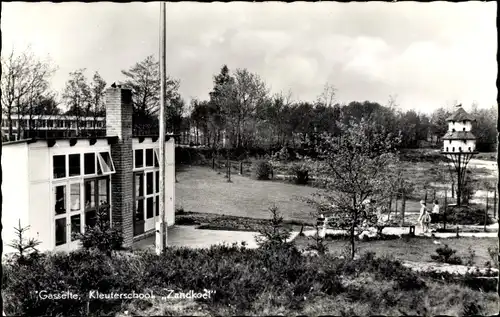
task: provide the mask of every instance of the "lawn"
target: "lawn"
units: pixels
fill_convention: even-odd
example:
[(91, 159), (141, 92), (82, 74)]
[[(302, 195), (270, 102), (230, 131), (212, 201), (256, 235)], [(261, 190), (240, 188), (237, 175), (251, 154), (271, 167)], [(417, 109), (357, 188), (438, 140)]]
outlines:
[[(488, 252), (488, 247), (493, 248), (498, 246), (498, 240), (494, 238), (462, 238), (436, 239), (417, 237), (413, 238), (405, 238), (392, 240), (359, 242), (357, 244), (360, 254), (369, 251), (375, 252), (379, 256), (392, 256), (397, 259), (415, 262), (433, 262), (430, 255), (435, 253), (436, 248), (443, 246), (447, 243), (450, 248), (457, 250), (456, 255), (464, 259), (469, 255), (468, 249), (471, 248), (475, 253), (474, 264), (479, 267), (483, 267), (486, 261), (493, 262)], [(343, 251), (348, 243), (348, 240), (335, 240), (327, 242), (329, 252), (338, 254)], [(311, 237), (298, 237), (294, 240), (300, 248), (304, 248), (308, 245), (314, 242)], [(434, 244), (434, 240), (440, 242), (440, 245)]]
[(276, 205), (285, 220), (294, 220), (310, 222), (315, 219), (311, 214), (316, 210), (300, 199), (312, 196), (318, 190), (310, 187), (271, 181), (257, 181), (243, 176), (231, 175), (231, 183), (227, 183), (225, 176), (205, 167), (192, 166), (178, 172), (176, 187), (176, 207), (192, 212), (212, 213), (224, 215), (266, 219), (270, 217), (269, 206)]
[[(245, 217), (261, 219), (267, 219), (270, 215), (268, 208), (275, 203), (285, 220), (294, 220), (307, 223), (315, 222), (315, 217), (310, 214), (315, 213), (315, 209), (301, 199), (312, 196), (317, 190), (316, 188), (279, 181), (257, 181), (245, 176), (231, 174), (231, 183), (228, 183), (223, 173), (219, 174), (207, 167), (193, 166), (185, 166), (177, 173), (176, 194), (176, 207), (181, 208), (188, 212), (207, 213), (239, 217)], [(436, 163), (421, 162), (415, 163), (403, 162), (406, 175), (418, 183), (435, 179)], [(406, 201), (405, 222), (415, 223), (418, 217), (420, 206), (418, 197)], [(402, 203), (399, 199), (397, 206), (398, 213), (401, 213)], [(428, 201), (432, 201), (433, 195), (429, 190), (428, 195)], [(444, 201), (438, 192), (437, 197), (443, 205)], [(396, 215), (393, 210), (392, 216)]]

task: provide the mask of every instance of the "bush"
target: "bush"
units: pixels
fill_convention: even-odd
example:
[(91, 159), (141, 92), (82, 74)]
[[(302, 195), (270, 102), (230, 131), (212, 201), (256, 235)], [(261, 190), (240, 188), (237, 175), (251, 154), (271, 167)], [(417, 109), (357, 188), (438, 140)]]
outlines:
[(436, 254), (431, 256), (432, 259), (438, 262), (444, 263), (461, 265), (463, 260), (454, 254), (458, 251), (451, 249), (447, 244), (443, 247), (440, 247), (436, 249)]
[(296, 163), (291, 166), (290, 171), (293, 176), (294, 181), (296, 184), (305, 185), (309, 182), (309, 170), (306, 164), (302, 163)]
[[(469, 225), (484, 225), (485, 216), (484, 214), (484, 210), (473, 206), (463, 206), (459, 207), (455, 206), (453, 207), (449, 207), (446, 216), (446, 220), (448, 224)], [(488, 215), (486, 220), (486, 224), (489, 225), (494, 223), (492, 218)]]
[(110, 225), (109, 216), (109, 206), (99, 207), (96, 216), (96, 224), (93, 226), (87, 226), (83, 234), (77, 234), (78, 237), (83, 248), (89, 250), (96, 249), (104, 253), (109, 256), (113, 253), (111, 252), (122, 249), (123, 241), (123, 237), (120, 228)]
[(272, 167), (270, 163), (266, 160), (259, 160), (255, 162), (254, 161), (252, 168), (252, 175), (254, 179), (261, 180), (269, 180), (269, 175), (270, 175), (272, 171)]
[(498, 247), (493, 247), (495, 248), (488, 247), (488, 253), (490, 257), (495, 268), (499, 268), (498, 255), (499, 251)]

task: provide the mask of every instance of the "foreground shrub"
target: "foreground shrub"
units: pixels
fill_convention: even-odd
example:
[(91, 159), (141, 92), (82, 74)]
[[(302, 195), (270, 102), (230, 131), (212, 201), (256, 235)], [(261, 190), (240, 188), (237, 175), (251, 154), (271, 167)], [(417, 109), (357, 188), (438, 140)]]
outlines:
[(252, 177), (257, 180), (269, 180), (269, 175), (270, 175), (272, 171), (272, 167), (270, 163), (266, 160), (258, 160), (253, 163), (252, 168)]
[(96, 249), (104, 253), (109, 256), (113, 253), (111, 252), (122, 249), (123, 241), (123, 237), (120, 228), (110, 225), (109, 216), (109, 205), (98, 209), (96, 217), (96, 224), (93, 226), (87, 226), (84, 233), (77, 235), (81, 242), (82, 247), (87, 250)]
[(432, 259), (438, 262), (444, 263), (461, 265), (463, 260), (454, 254), (458, 251), (451, 249), (446, 243), (444, 247), (440, 247), (436, 249), (436, 254), (431, 255)]

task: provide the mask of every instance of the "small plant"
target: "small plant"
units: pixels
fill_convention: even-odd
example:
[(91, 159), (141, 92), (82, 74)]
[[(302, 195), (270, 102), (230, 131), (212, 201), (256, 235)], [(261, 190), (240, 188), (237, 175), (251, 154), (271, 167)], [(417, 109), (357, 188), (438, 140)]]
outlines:
[(290, 236), (291, 232), (288, 228), (284, 226), (283, 219), (278, 210), (277, 206), (273, 206), (269, 208), (271, 214), (271, 218), (269, 224), (260, 229), (259, 232), (262, 236), (256, 238), (257, 242), (261, 247), (265, 247), (278, 246), (278, 247), (292, 245), (287, 241)]
[(257, 160), (253, 165), (253, 169), (252, 174), (254, 179), (261, 180), (269, 180), (269, 175), (270, 175), (272, 171), (272, 167), (270, 163), (266, 160)]
[(42, 243), (33, 238), (25, 238), (26, 231), (29, 231), (30, 226), (25, 227), (21, 227), (21, 223), (19, 219), (18, 227), (13, 227), (16, 232), (17, 239), (12, 240), (12, 241), (8, 246), (12, 247), (17, 251), (14, 257), (20, 265), (21, 264), (26, 263), (30, 257), (38, 254), (37, 246)]
[(85, 232), (85, 233), (75, 235), (80, 239), (82, 247), (87, 250), (96, 249), (110, 256), (114, 250), (122, 250), (123, 237), (119, 228), (110, 225), (109, 216), (109, 206), (103, 206), (98, 209), (96, 215), (96, 224), (93, 226), (87, 226)]
[(466, 257), (465, 265), (468, 266), (474, 266), (474, 262), (476, 255), (474, 250), (469, 246), (468, 251), (468, 255)]
[(179, 207), (181, 208), (176, 208), (175, 213), (176, 215), (180, 215), (185, 214), (185, 209), (184, 211), (183, 207)]
[(443, 247), (440, 247), (435, 250), (437, 254), (431, 255), (432, 259), (438, 262), (444, 263), (461, 265), (462, 263), (462, 259), (454, 254), (458, 251), (451, 249), (447, 244)]
[(493, 247), (495, 248), (488, 247), (488, 253), (492, 261), (491, 261), (490, 265), (493, 264), (495, 268), (497, 268), (499, 267), (498, 256), (499, 251), (498, 247)]

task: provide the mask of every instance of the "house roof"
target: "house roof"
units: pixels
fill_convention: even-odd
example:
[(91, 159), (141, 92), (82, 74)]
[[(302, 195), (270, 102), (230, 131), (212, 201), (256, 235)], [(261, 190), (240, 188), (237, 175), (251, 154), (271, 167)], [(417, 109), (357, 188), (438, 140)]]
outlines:
[(447, 121), (475, 121), (475, 118), (469, 114), (463, 109), (461, 105), (459, 105), (458, 107), (457, 105), (457, 110), (450, 116), (445, 120)]
[(444, 135), (443, 140), (475, 140), (476, 138), (472, 132), (468, 131), (457, 131), (453, 132), (448, 132)]

